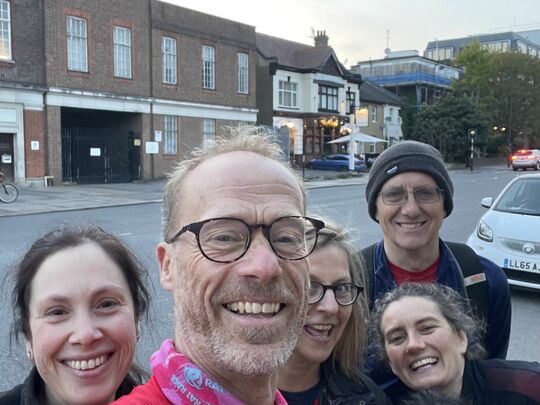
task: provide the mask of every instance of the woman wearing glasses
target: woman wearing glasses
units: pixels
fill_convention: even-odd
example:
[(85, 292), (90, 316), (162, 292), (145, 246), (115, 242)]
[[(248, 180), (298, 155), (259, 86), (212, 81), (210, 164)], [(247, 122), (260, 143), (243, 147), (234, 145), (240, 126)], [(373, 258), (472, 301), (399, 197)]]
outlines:
[(317, 244), (310, 256), (310, 278), (311, 284), (308, 296), (308, 309), (305, 323), (292, 357), (279, 373), (278, 385), (289, 405), (361, 404), (391, 404), (384, 393), (367, 377), (360, 372), (364, 346), (366, 339), (366, 324), (367, 308), (365, 298), (362, 293), (363, 287), (362, 266), (355, 256), (344, 231), (324, 218), (326, 227), (320, 231)]

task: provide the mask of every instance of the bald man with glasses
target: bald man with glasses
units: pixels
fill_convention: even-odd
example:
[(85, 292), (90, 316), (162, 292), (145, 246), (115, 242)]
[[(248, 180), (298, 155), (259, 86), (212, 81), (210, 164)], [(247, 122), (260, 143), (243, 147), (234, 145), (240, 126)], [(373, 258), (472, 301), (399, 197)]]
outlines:
[(122, 402), (128, 404), (284, 404), (285, 400), (277, 390), (277, 371), (291, 355), (304, 322), (307, 302), (308, 266), (306, 258), (314, 249), (323, 222), (305, 216), (306, 202), (302, 182), (284, 161), (280, 148), (258, 128), (244, 128), (229, 138), (194, 152), (192, 158), (181, 162), (172, 173), (166, 186), (164, 205), (164, 241), (157, 246), (161, 285), (174, 296), (175, 338), (164, 342), (151, 359), (153, 375), (147, 384), (136, 389)]

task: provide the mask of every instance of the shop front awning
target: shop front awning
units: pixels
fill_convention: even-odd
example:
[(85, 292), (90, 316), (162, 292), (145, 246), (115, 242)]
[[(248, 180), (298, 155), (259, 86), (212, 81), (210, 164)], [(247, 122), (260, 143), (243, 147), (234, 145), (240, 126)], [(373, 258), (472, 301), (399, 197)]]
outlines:
[(340, 143), (347, 143), (351, 140), (356, 142), (367, 143), (387, 143), (388, 141), (358, 131), (348, 135), (338, 138), (328, 142), (329, 144)]

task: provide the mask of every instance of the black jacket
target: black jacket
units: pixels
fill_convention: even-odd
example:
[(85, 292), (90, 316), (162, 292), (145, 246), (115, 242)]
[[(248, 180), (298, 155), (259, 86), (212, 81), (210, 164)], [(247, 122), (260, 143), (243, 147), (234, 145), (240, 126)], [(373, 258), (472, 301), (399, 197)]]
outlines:
[[(321, 367), (321, 378), (318, 385), (319, 389), (318, 401), (319, 405), (390, 405), (392, 404), (386, 395), (370, 378), (363, 374), (358, 375), (358, 381), (354, 381), (345, 375), (337, 364), (334, 365), (331, 361), (326, 361)], [(307, 403), (309, 395), (305, 395), (309, 390), (304, 393), (298, 393), (292, 394), (282, 391), (285, 398), (290, 405), (296, 405), (300, 403)], [(296, 401), (291, 397), (303, 397), (301, 400)], [(315, 394), (312, 398), (316, 398)]]
[(480, 405), (501, 405), (505, 404), (520, 405), (531, 405), (540, 404), (540, 366), (537, 362), (515, 361), (492, 359), (490, 360), (480, 360), (466, 361), (463, 379), (462, 398), (466, 399)]
[(9, 391), (0, 393), (0, 405), (23, 405), (40, 404), (44, 403), (44, 389), (43, 382), (37, 371), (38, 370), (34, 367), (26, 379), (23, 384), (18, 385)]
[[(45, 394), (44, 383), (35, 366), (23, 383), (6, 392), (0, 393), (0, 405), (30, 405), (45, 404)], [(116, 393), (116, 398), (129, 394), (136, 384), (129, 374), (123, 381)]]

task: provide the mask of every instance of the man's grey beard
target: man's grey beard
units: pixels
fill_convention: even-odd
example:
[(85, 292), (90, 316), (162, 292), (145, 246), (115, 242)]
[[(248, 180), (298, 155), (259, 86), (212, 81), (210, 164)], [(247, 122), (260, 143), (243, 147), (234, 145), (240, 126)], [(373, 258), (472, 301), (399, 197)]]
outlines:
[[(176, 327), (177, 333), (181, 333), (183, 341), (190, 349), (198, 352), (199, 356), (203, 356), (216, 367), (227, 372), (248, 376), (263, 376), (270, 375), (276, 372), (285, 364), (292, 354), (304, 323), (307, 307), (305, 298), (298, 313), (289, 326), (285, 338), (280, 343), (265, 344), (275, 332), (275, 328), (261, 328), (244, 333), (243, 335), (249, 343), (235, 343), (231, 341), (229, 336), (211, 327), (206, 320), (206, 315), (193, 310), (192, 300), (187, 296), (182, 296), (177, 299), (175, 309)], [(306, 297), (307, 287), (307, 282), (304, 291), (304, 297)], [(184, 289), (178, 294), (187, 294)], [(280, 293), (283, 297), (283, 288)], [(290, 302), (290, 298), (284, 301)]]

